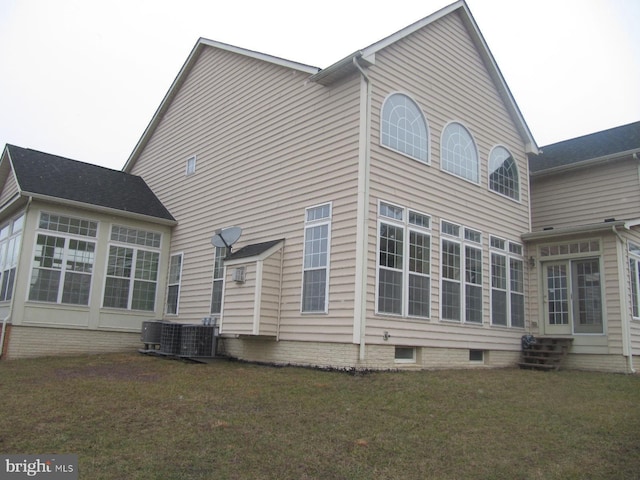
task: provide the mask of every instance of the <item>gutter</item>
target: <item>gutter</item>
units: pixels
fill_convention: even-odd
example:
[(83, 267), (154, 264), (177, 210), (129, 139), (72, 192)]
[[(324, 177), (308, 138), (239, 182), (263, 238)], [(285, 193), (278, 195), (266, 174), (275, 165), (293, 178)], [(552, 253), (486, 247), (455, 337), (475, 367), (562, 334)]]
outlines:
[(633, 149), (622, 152), (617, 152), (590, 159), (579, 161), (566, 165), (548, 168), (535, 171), (530, 171), (530, 177), (535, 178), (543, 177), (549, 175), (557, 174), (579, 169), (602, 163), (610, 162), (618, 160), (623, 160), (629, 156), (631, 156), (634, 160), (638, 160), (638, 153), (637, 149)]
[(370, 78), (358, 62), (358, 57), (354, 56), (352, 60), (353, 64), (363, 77), (360, 86), (360, 122), (359, 143), (358, 176), (357, 208), (356, 243), (356, 270), (354, 308), (354, 343), (359, 343), (359, 361), (364, 362), (366, 355), (366, 325), (367, 303), (368, 243), (370, 168), (370, 142), (371, 120), (371, 83)]
[[(630, 310), (628, 302), (627, 288), (622, 288), (622, 286), (627, 284), (626, 279), (624, 274), (625, 270), (626, 260), (624, 253), (625, 240), (614, 225), (611, 229), (617, 238), (616, 244), (616, 248), (619, 266), (618, 271), (619, 290), (621, 307), (622, 338), (623, 356), (627, 356), (627, 365), (628, 373), (636, 373), (633, 362), (633, 351), (632, 346), (629, 313)], [(625, 223), (625, 228), (629, 228)]]

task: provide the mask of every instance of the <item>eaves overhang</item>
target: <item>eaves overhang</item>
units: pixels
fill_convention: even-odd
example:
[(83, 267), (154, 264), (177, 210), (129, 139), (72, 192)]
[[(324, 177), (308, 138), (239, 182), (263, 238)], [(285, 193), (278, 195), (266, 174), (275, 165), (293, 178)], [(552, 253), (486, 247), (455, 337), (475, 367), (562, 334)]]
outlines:
[(629, 230), (633, 227), (640, 225), (640, 219), (633, 219), (629, 220), (619, 220), (607, 221), (599, 223), (565, 227), (551, 229), (526, 233), (521, 235), (521, 239), (525, 242), (533, 242), (543, 240), (554, 240), (560, 238), (578, 235), (597, 234), (617, 231), (621, 229)]

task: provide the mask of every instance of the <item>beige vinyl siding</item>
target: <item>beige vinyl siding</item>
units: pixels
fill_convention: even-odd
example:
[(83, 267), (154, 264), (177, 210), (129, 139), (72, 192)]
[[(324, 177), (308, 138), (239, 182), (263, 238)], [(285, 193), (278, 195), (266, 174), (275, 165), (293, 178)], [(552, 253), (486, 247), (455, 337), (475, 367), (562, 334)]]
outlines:
[[(520, 243), (519, 236), (529, 230), (528, 189), (527, 165), (524, 144), (460, 18), (456, 14), (447, 16), (376, 54), (376, 64), (369, 70), (373, 85), (372, 106), (372, 142), (369, 246), (368, 311), (371, 318), (367, 320), (367, 342), (384, 343), (383, 334), (386, 330), (391, 336), (389, 341), (401, 345), (426, 346), (447, 346), (453, 348), (517, 349), (523, 329), (490, 327), (490, 273), (489, 234)], [(414, 320), (390, 316), (374, 315), (375, 301), (375, 273), (378, 200), (388, 201), (432, 216), (431, 320)], [(483, 235), (483, 325), (479, 326), (440, 321), (440, 223), (442, 219), (481, 231)], [(428, 122), (430, 141), (430, 166), (380, 146), (380, 111), (385, 98), (394, 91), (407, 94), (420, 106)], [(442, 171), (440, 167), (440, 142), (443, 129), (451, 121), (458, 121), (468, 128), (476, 143), (480, 168), (479, 185)], [(488, 157), (492, 148), (499, 144), (505, 146), (517, 162), (520, 184), (520, 201), (514, 201), (490, 191), (488, 187)]]
[(16, 181), (12, 169), (8, 168), (9, 171), (7, 177), (0, 193), (0, 207), (4, 207), (5, 203), (12, 199), (19, 192), (18, 185)]
[(281, 250), (264, 260), (262, 266), (262, 276), (259, 319), (258, 335), (277, 335), (281, 288), (281, 260), (282, 252)]
[(640, 217), (640, 185), (637, 160), (626, 160), (606, 163), (550, 176), (535, 177), (532, 182), (532, 225), (534, 231), (549, 227), (571, 226), (602, 222), (605, 218), (628, 219)]
[[(357, 177), (359, 84), (357, 76), (334, 86), (324, 87), (307, 81), (308, 75), (276, 65), (214, 48), (205, 47), (130, 173), (142, 176), (179, 222), (174, 229), (172, 249), (184, 251), (183, 277), (180, 302), (180, 321), (194, 321), (207, 314), (210, 309), (213, 255), (210, 239), (217, 228), (235, 225), (243, 228), (242, 236), (234, 248), (285, 237), (281, 314), (281, 338), (308, 340), (320, 336), (335, 341), (351, 341), (352, 337), (355, 224)], [(330, 315), (302, 316), (300, 312), (304, 223), (305, 208), (329, 201), (333, 204), (330, 280)], [(197, 154), (197, 172), (187, 177), (184, 173), (186, 158)]]
[[(254, 300), (258, 287), (256, 273), (256, 262), (243, 265), (235, 265), (227, 269), (225, 279), (225, 288), (221, 334), (254, 334), (254, 317), (260, 313), (255, 310)], [(237, 283), (232, 281), (232, 271), (240, 267), (245, 267), (245, 283)]]

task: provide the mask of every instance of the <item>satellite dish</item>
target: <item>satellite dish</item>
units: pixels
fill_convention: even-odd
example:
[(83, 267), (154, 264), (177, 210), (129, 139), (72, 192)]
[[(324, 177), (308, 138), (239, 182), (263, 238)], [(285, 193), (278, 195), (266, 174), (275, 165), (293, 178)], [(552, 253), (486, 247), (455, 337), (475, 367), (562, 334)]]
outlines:
[(240, 238), (242, 231), (240, 227), (233, 226), (222, 229), (218, 229), (215, 233), (211, 240), (211, 242), (215, 247), (226, 248), (230, 250), (233, 244)]

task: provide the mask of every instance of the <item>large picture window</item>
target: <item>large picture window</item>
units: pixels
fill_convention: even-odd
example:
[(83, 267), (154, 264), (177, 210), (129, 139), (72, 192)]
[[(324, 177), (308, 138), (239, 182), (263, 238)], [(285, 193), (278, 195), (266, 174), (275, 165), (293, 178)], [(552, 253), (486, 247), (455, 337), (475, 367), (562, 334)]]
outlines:
[(389, 96), (383, 104), (381, 115), (381, 141), (383, 145), (417, 160), (428, 163), (428, 129), (425, 117), (416, 103), (406, 95), (400, 93), (396, 93)]
[(445, 171), (475, 183), (479, 183), (479, 165), (477, 149), (473, 138), (467, 129), (459, 123), (453, 122), (446, 126), (442, 134), (441, 149), (441, 168)]
[(29, 300), (56, 303), (82, 305), (88, 305), (89, 301), (95, 254), (96, 243), (91, 239), (96, 237), (97, 227), (97, 222), (64, 216), (42, 213), (40, 217), (39, 230), (36, 237), (29, 292)]
[(159, 250), (161, 238), (161, 234), (127, 227), (114, 225), (111, 232), (103, 305), (105, 307), (134, 310), (151, 311), (155, 310), (155, 305), (160, 254)]
[(16, 270), (18, 262), (24, 219), (24, 214), (12, 220), (7, 224), (0, 228), (0, 302), (11, 300), (14, 290)]
[(491, 256), (491, 325), (524, 328), (524, 263), (522, 257), (522, 245), (493, 236), (490, 238)]
[(328, 287), (331, 221), (331, 203), (318, 206), (307, 208), (305, 214), (304, 249), (302, 299), (302, 312), (315, 312), (326, 313), (328, 309)]
[(481, 232), (442, 220), (441, 225), (442, 240), (441, 259), (441, 275), (442, 279), (441, 294), (441, 316), (442, 320), (461, 321), (481, 324), (483, 320), (483, 314), (482, 301), (483, 297), (482, 282), (482, 237)]
[(430, 216), (380, 201), (379, 208), (377, 270), (377, 313), (426, 318), (430, 318), (431, 272), (431, 251)]

